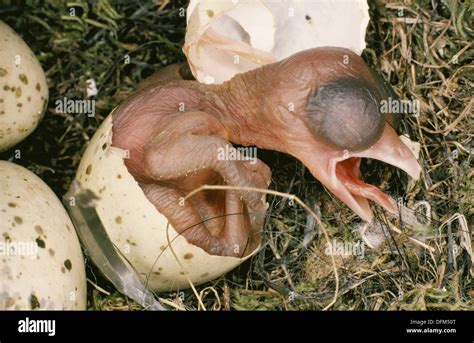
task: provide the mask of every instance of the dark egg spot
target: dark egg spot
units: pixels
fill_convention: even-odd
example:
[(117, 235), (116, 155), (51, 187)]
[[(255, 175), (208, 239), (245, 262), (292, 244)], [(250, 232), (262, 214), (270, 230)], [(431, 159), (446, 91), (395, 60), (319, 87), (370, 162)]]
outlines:
[(121, 216), (117, 216), (115, 219), (115, 222), (118, 224), (122, 224), (123, 220), (122, 222), (122, 217)]
[(128, 239), (127, 238), (126, 242), (131, 245), (134, 246), (138, 245), (134, 242)]
[(43, 235), (43, 231), (41, 226), (40, 225), (36, 225), (34, 228), (36, 232), (40, 235)]
[(6, 242), (10, 242), (11, 240), (11, 239), (8, 233), (6, 232), (4, 232), (3, 235), (4, 239)]
[(28, 79), (26, 75), (24, 74), (19, 74), (19, 77), (20, 81), (26, 85), (28, 84)]
[(207, 13), (208, 17), (212, 18), (214, 16), (214, 12), (211, 10), (207, 10)]
[(35, 89), (39, 92), (41, 89), (41, 87), (39, 83), (37, 83), (35, 88), (37, 88)]
[(17, 224), (21, 224), (23, 223), (23, 219), (21, 218), (22, 217), (16, 216), (15, 215), (14, 220)]
[(64, 265), (66, 268), (66, 269), (70, 271), (72, 268), (72, 264), (70, 260), (68, 259), (64, 261)]
[(61, 272), (64, 273), (65, 273), (65, 268), (63, 267), (61, 267)]
[(105, 150), (107, 147), (107, 143), (104, 143), (102, 146), (102, 150)]
[(52, 258), (55, 254), (55, 251), (54, 250), (50, 248), (51, 249), (48, 249), (49, 254)]
[(7, 307), (12, 307), (15, 303), (15, 299), (11, 297), (9, 297), (6, 302), (6, 307), (9, 308)]
[(44, 240), (42, 240), (39, 236), (36, 240), (36, 242), (38, 246), (38, 247), (43, 248), (45, 248), (46, 245)]
[(18, 205), (17, 204), (12, 202), (9, 202), (8, 205), (9, 207), (14, 208)]
[(0, 77), (3, 77), (7, 75), (8, 73), (6, 69), (2, 68), (0, 68)]
[(117, 174), (117, 178), (120, 179), (122, 178), (121, 174)]
[(86, 174), (89, 175), (90, 175), (92, 170), (92, 166), (93, 165), (89, 164), (86, 169)]
[(193, 258), (193, 254), (189, 253), (186, 253), (183, 257), (188, 260)]
[(30, 305), (32, 310), (40, 308), (40, 304), (38, 299), (36, 295), (32, 293), (31, 292), (30, 299)]

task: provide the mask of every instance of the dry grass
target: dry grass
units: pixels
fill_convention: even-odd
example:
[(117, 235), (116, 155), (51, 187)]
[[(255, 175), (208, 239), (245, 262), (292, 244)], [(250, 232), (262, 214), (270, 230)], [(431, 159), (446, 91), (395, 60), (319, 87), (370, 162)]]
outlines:
[[(474, 7), (458, 1), (434, 1), (403, 2), (371, 1), (371, 21), (367, 36), (368, 46), (363, 55), (364, 59), (387, 79), (401, 99), (418, 99), (422, 105), (419, 117), (406, 116), (400, 129), (421, 145), (422, 178), (417, 182), (410, 181), (400, 171), (375, 161), (365, 161), (362, 167), (366, 181), (378, 185), (395, 198), (403, 197), (406, 207), (414, 209), (420, 200), (430, 204), (429, 220), (418, 210), (414, 212), (418, 223), (388, 216), (380, 209), (376, 209), (378, 226), (398, 229), (399, 233), (391, 229), (378, 230), (385, 236), (383, 245), (376, 249), (365, 248), (363, 257), (353, 255), (335, 258), (340, 284), (337, 300), (332, 308), (340, 310), (445, 309), (474, 309), (474, 272), (468, 246), (472, 238), (468, 231), (473, 219), (472, 155), (474, 59), (472, 21)], [(52, 101), (45, 118), (32, 136), (19, 145), (23, 156), (18, 162), (40, 175), (60, 196), (64, 193), (74, 175), (85, 145), (110, 110), (133, 90), (137, 83), (161, 66), (185, 59), (180, 50), (184, 34), (184, 20), (176, 15), (181, 3), (173, 1), (119, 4), (112, 6), (105, 2), (98, 6), (76, 5), (80, 21), (63, 20), (67, 13), (66, 5), (53, 2), (45, 6), (28, 5), (18, 6), (7, 0), (0, 16), (25, 38), (38, 56), (47, 73), (52, 99), (84, 97), (86, 78), (93, 77), (100, 86), (96, 118), (55, 114)], [(200, 299), (207, 309), (224, 310), (299, 310), (324, 308), (334, 296), (335, 282), (331, 259), (325, 252), (326, 244), (319, 225), (302, 207), (271, 195), (262, 250), (251, 260), (225, 276), (197, 288)], [(352, 212), (335, 199), (296, 161), (288, 156), (268, 151), (259, 155), (273, 170), (272, 189), (298, 195), (322, 220), (330, 236), (341, 242), (356, 242), (360, 240), (360, 222)], [(140, 307), (121, 295), (88, 262), (89, 292), (89, 308), (103, 310), (140, 310)], [(198, 309), (198, 299), (191, 290), (163, 295), (176, 310)], [(125, 54), (131, 55), (132, 65), (119, 63)], [(1, 159), (13, 159), (13, 151), (0, 154)], [(446, 224), (458, 212), (458, 218)]]

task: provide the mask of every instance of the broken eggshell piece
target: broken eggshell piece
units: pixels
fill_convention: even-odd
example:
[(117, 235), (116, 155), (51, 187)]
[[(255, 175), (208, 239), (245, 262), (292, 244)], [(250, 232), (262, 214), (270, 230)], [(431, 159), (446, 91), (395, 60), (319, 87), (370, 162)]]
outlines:
[(96, 210), (111, 240), (123, 256), (127, 259), (137, 272), (147, 288), (158, 292), (175, 290), (190, 287), (189, 279), (195, 285), (201, 284), (218, 277), (236, 267), (252, 255), (241, 258), (211, 255), (200, 248), (189, 243), (170, 226), (166, 217), (157, 211), (155, 207), (146, 197), (139, 185), (128, 171), (124, 163), (126, 157), (126, 151), (112, 146), (112, 115), (109, 115), (97, 131), (86, 149), (79, 167), (76, 178), (83, 189), (89, 189), (99, 197), (96, 201)]
[(315, 47), (335, 46), (348, 48), (360, 55), (365, 47), (365, 32), (369, 21), (368, 6), (366, 0), (304, 0), (300, 1), (244, 0), (237, 1), (227, 0), (220, 1), (210, 0), (191, 0), (187, 10), (187, 28), (183, 50), (186, 55), (193, 74), (200, 83), (222, 83), (236, 74), (251, 70), (283, 59), (297, 52)]
[(86, 281), (84, 261), (79, 242), (71, 220), (59, 200), (50, 188), (37, 176), (25, 168), (6, 161), (0, 161), (0, 222), (2, 226), (2, 235), (0, 241), (0, 309), (31, 310), (86, 310)]

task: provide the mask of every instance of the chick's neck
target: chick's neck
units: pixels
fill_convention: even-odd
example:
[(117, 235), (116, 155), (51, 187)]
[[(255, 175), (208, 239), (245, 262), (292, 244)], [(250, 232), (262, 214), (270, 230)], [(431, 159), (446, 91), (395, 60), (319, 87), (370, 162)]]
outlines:
[(220, 121), (227, 131), (229, 139), (233, 143), (245, 146), (253, 145), (262, 148), (280, 151), (284, 151), (283, 145), (278, 133), (281, 132), (273, 117), (272, 111), (268, 110), (266, 98), (266, 72), (261, 68), (256, 70), (241, 74), (238, 74), (230, 80), (218, 85), (206, 85), (204, 88), (205, 98), (205, 111), (218, 117)]

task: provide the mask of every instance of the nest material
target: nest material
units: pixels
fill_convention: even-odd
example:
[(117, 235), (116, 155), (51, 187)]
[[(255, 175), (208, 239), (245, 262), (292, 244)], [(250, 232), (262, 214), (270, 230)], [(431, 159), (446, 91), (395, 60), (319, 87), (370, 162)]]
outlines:
[[(401, 130), (420, 143), (423, 177), (417, 182), (410, 181), (399, 171), (375, 161), (364, 161), (362, 174), (368, 182), (378, 185), (408, 208), (414, 209), (419, 201), (426, 201), (431, 208), (429, 221), (424, 212), (412, 211), (419, 219), (419, 226), (386, 215), (381, 209), (375, 209), (379, 232), (385, 237), (376, 249), (365, 247), (363, 255), (351, 254), (334, 257), (339, 279), (339, 288), (333, 309), (370, 310), (415, 309), (474, 309), (472, 239), (469, 229), (473, 217), (472, 196), (473, 104), (474, 60), (472, 21), (474, 6), (453, 0), (435, 1), (420, 0), (412, 3), (377, 1), (370, 2), (371, 21), (369, 25), (364, 59), (392, 85), (400, 99), (417, 99), (421, 105), (419, 116), (405, 116)], [(74, 175), (85, 146), (99, 125), (112, 109), (133, 91), (138, 83), (158, 68), (184, 59), (181, 49), (185, 32), (184, 1), (167, 1), (112, 4), (103, 0), (93, 6), (79, 2), (74, 3), (75, 16), (70, 15), (72, 7), (60, 2), (18, 5), (4, 0), (0, 18), (21, 34), (36, 54), (47, 74), (50, 91), (50, 102), (45, 118), (30, 137), (0, 157), (22, 165), (33, 171), (49, 184), (59, 197), (64, 194)], [(231, 273), (197, 289), (200, 302), (190, 290), (163, 295), (168, 305), (179, 310), (201, 308), (226, 310), (283, 309), (322, 309), (331, 301), (335, 291), (334, 270), (321, 229), (300, 206), (279, 197), (269, 197), (270, 207), (265, 228), (264, 245), (260, 254)], [(259, 156), (273, 169), (272, 189), (297, 195), (320, 216), (331, 239), (341, 244), (362, 241), (359, 219), (315, 181), (299, 162), (282, 154), (262, 151)], [(139, 306), (117, 292), (88, 261), (89, 291), (89, 308), (105, 310), (140, 310)], [(86, 82), (93, 78), (98, 86), (95, 117), (55, 113), (55, 101), (64, 97), (72, 99), (86, 99)]]

